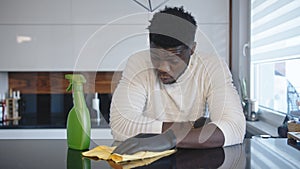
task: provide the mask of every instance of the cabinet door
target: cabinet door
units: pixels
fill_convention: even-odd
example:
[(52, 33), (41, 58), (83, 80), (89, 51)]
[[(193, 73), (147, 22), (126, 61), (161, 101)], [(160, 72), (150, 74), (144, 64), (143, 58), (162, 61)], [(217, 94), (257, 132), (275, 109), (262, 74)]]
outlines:
[(132, 0), (91, 0), (87, 1), (83, 0), (72, 0), (72, 24), (90, 24), (94, 25), (95, 24), (99, 25), (108, 24), (147, 24), (149, 19), (150, 13)]
[(76, 56), (76, 62), (73, 69), (75, 70), (104, 71), (112, 71), (123, 70), (124, 67), (129, 56), (138, 51), (147, 49), (149, 48), (147, 39), (148, 37), (147, 28), (146, 30), (147, 25), (112, 25), (92, 26), (88, 26), (73, 26), (74, 38), (74, 52)]
[[(26, 0), (20, 1), (4, 0), (0, 2), (0, 56), (2, 60), (0, 63), (0, 71), (71, 71), (75, 70), (82, 71), (114, 71), (123, 69), (127, 59), (131, 54), (148, 48), (147, 33), (147, 27), (153, 14), (149, 12), (132, 0), (127, 1), (121, 0), (91, 0), (87, 1), (81, 0)], [(208, 51), (216, 49), (220, 56), (228, 62), (229, 36), (229, 0), (191, 0), (187, 1), (181, 0), (170, 0), (159, 8), (163, 9), (165, 5), (170, 6), (183, 6), (194, 15), (198, 23), (198, 32), (201, 32), (201, 36), (197, 35), (198, 49)], [(25, 38), (31, 38), (31, 41), (20, 43), (17, 40), (18, 36), (25, 36)]]
[[(198, 44), (197, 49), (206, 52), (210, 52), (214, 51), (229, 64), (229, 42), (230, 44), (229, 35), (229, 4), (229, 0), (187, 0), (171, 0), (165, 5), (172, 6), (178, 6), (178, 7), (182, 6), (194, 16), (196, 21), (197, 21), (198, 29), (197, 33), (196, 38)], [(161, 9), (165, 7), (162, 5)]]
[[(51, 26), (39, 25), (28, 25), (18, 26), (12, 25), (6, 26), (0, 25), (0, 37), (5, 40), (0, 47), (0, 54), (1, 58), (0, 67), (0, 71), (81, 71), (109, 71), (122, 70), (126, 61), (129, 56), (138, 51), (143, 50), (148, 48), (148, 43), (147, 39), (148, 35), (146, 32), (146, 25), (104, 25), (100, 26), (94, 25), (89, 26), (85, 25), (55, 25)], [(32, 38), (28, 43), (27, 41), (21, 43), (17, 41), (18, 36), (24, 36)]]
[(203, 24), (205, 25), (200, 25), (197, 34), (196, 33), (197, 50), (202, 51), (208, 53), (215, 53), (220, 57), (226, 61), (226, 63), (229, 63), (229, 28), (227, 24), (217, 24), (213, 26), (211, 25)]
[(70, 23), (71, 19), (71, 8), (72, 0), (0, 0), (0, 24), (57, 24), (63, 24)]
[[(0, 35), (1, 39), (0, 52), (1, 59), (0, 66), (0, 71), (45, 71), (51, 70), (55, 71), (60, 70), (71, 70), (74, 64), (74, 59), (72, 52), (72, 30), (71, 26), (65, 25), (51, 25), (53, 26), (45, 25), (0, 25)], [(25, 37), (25, 41), (21, 40)]]
[[(165, 4), (168, 6), (175, 6), (180, 7), (182, 6), (193, 15), (198, 23), (199, 24), (222, 24), (226, 23), (226, 25), (229, 21), (229, 0), (170, 0)], [(164, 5), (159, 9), (162, 9), (166, 6)]]

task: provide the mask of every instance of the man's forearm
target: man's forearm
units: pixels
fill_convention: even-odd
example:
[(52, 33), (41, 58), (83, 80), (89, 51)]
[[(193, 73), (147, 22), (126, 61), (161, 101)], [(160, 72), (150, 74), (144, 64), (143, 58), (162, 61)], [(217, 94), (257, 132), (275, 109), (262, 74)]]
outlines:
[(218, 127), (213, 124), (208, 124), (202, 127), (198, 128), (193, 128), (193, 127), (190, 122), (174, 123), (169, 123), (171, 122), (165, 123), (164, 121), (163, 125), (163, 129), (161, 130), (165, 131), (168, 129), (172, 129), (174, 132), (176, 136), (177, 140), (177, 147), (184, 148), (210, 148), (219, 147), (223, 146), (225, 140), (222, 132)]

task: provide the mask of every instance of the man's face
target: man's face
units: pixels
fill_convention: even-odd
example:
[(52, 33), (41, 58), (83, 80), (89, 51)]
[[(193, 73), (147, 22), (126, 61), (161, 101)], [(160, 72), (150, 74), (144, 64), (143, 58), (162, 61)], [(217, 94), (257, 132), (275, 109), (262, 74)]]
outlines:
[(152, 64), (157, 72), (157, 75), (163, 84), (171, 84), (176, 82), (180, 75), (184, 72), (188, 65), (190, 58), (190, 56), (192, 53), (191, 49), (184, 45), (181, 45), (173, 48), (169, 48), (165, 49), (157, 46), (151, 42), (150, 47), (151, 47), (150, 51)]

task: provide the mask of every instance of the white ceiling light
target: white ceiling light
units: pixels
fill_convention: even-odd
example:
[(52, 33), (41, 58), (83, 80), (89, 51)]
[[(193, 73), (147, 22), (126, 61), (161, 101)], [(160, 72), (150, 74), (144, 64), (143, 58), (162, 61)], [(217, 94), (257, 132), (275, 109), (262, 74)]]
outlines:
[(164, 4), (170, 0), (132, 0), (150, 12), (152, 12), (159, 8), (160, 7)]

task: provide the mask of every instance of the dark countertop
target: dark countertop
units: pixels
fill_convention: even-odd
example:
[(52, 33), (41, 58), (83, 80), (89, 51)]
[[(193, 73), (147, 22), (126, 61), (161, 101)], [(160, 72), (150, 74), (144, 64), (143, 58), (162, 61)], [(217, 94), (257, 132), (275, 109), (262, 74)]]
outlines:
[[(34, 119), (36, 118), (29, 118), (23, 119), (25, 118), (18, 120), (11, 120), (3, 122), (0, 122), (0, 129), (65, 129), (66, 127), (66, 120), (61, 118), (58, 118), (45, 121)], [(107, 123), (105, 119), (102, 118), (99, 124), (96, 120), (97, 119), (91, 119), (91, 128), (109, 128), (109, 124)]]
[[(179, 149), (175, 154), (161, 159), (147, 166), (141, 167), (139, 168), (156, 168), (154, 169), (167, 168), (187, 169), (196, 168), (235, 168), (239, 169), (246, 168), (299, 168), (299, 163), (300, 151), (294, 147), (289, 145), (287, 139), (271, 138), (267, 139), (259, 138), (245, 139), (244, 144), (222, 148), (218, 148), (202, 150), (190, 149)], [(70, 169), (83, 168), (102, 168), (100, 169), (112, 168), (106, 161), (83, 158), (80, 151), (71, 150), (67, 148), (67, 144), (66, 140), (0, 140), (0, 160), (1, 168), (10, 169), (29, 169), (41, 168), (48, 169), (57, 168), (61, 169), (66, 168)], [(92, 140), (90, 148), (94, 148), (98, 145), (106, 145), (110, 146), (113, 144), (113, 140)], [(295, 146), (299, 147), (299, 143)]]

